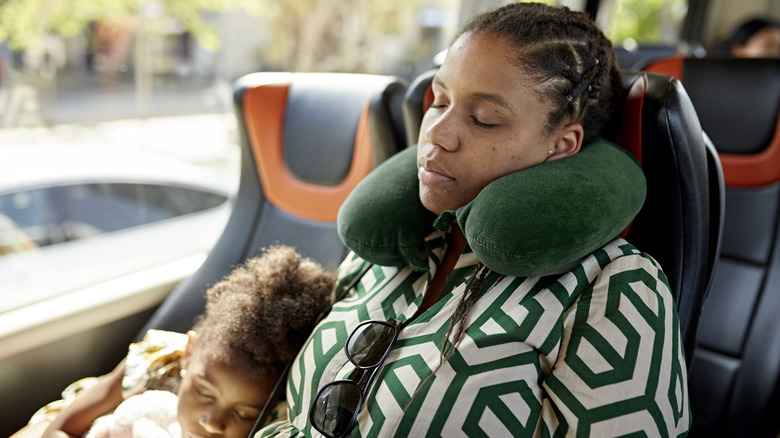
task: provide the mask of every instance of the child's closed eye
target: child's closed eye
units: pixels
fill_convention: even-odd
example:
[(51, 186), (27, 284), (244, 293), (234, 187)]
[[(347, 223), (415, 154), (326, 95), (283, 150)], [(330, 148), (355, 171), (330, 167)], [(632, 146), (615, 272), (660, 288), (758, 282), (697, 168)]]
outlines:
[(256, 421), (259, 416), (259, 413), (255, 412), (251, 412), (240, 410), (234, 410), (234, 414), (237, 419), (241, 421), (252, 422)]
[(193, 387), (195, 391), (198, 396), (204, 399), (211, 400), (214, 398), (208, 390), (197, 384), (193, 384)]

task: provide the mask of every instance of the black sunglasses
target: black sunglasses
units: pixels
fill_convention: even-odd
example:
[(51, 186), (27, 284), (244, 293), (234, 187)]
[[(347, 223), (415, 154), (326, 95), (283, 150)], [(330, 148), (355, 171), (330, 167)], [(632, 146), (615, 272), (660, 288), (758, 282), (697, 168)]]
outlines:
[(373, 379), (392, 348), (402, 325), (391, 318), (386, 321), (369, 321), (359, 324), (350, 335), (345, 346), (345, 352), (349, 360), (355, 365), (356, 369), (347, 379), (330, 382), (321, 388), (314, 399), (309, 414), (309, 418), (314, 428), (327, 437), (338, 438), (345, 436), (351, 431), (365, 399), (367, 391)]

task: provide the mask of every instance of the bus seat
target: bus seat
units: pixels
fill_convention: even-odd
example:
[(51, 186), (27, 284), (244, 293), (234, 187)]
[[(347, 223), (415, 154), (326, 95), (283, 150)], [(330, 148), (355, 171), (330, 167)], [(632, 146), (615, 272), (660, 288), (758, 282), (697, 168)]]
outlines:
[(303, 255), (313, 258), (327, 267), (335, 269), (348, 253), (336, 234), (336, 215), (340, 205), (355, 185), (380, 162), (405, 147), (402, 114), (402, 102), (407, 83), (401, 79), (389, 76), (328, 73), (253, 73), (238, 79), (234, 87), (234, 106), (239, 126), (241, 157), (241, 175), (234, 210), (222, 235), (198, 271), (178, 286), (162, 304), (138, 335), (139, 339), (151, 328), (184, 332), (191, 328), (195, 317), (204, 311), (206, 289), (219, 280), (238, 264), (261, 253), (262, 248), (279, 243), (293, 246)]
[[(657, 259), (668, 277), (680, 316), (680, 327), (686, 352), (693, 351), (696, 328), (702, 301), (709, 288), (715, 267), (721, 235), (723, 187), (723, 178), (714, 149), (708, 146), (695, 112), (680, 82), (658, 74), (624, 72), (624, 101), (615, 113), (612, 124), (615, 128), (608, 136), (633, 153), (642, 164), (648, 183), (647, 201), (626, 234), (628, 240)], [(420, 120), (433, 99), (430, 85), (436, 70), (423, 73), (411, 83), (405, 97), (404, 108), (407, 142), (416, 144), (420, 131)], [(688, 352), (686, 359), (690, 368), (692, 355)]]
[(619, 67), (623, 70), (632, 71), (639, 71), (644, 70), (646, 66), (657, 60), (673, 57), (692, 57), (701, 58), (707, 55), (707, 51), (700, 43), (686, 42), (680, 42), (669, 44), (641, 44), (630, 49), (618, 46), (613, 49), (615, 53)]
[(778, 209), (780, 205), (780, 59), (702, 59), (673, 58), (652, 63), (647, 69), (675, 76), (685, 84), (705, 130), (720, 154), (726, 186), (726, 209), (722, 250), (711, 292), (704, 303), (697, 336), (697, 347), (689, 379), (693, 417), (692, 436), (732, 436), (775, 437), (780, 429), (780, 328), (780, 241)]
[(689, 369), (694, 356), (696, 333), (703, 300), (710, 290), (717, 264), (721, 243), (724, 212), (724, 179), (717, 153), (703, 131), (696, 112), (686, 91), (678, 80), (662, 75), (624, 71), (624, 97), (622, 105), (613, 118), (613, 133), (609, 136), (633, 153), (641, 163), (647, 179), (648, 193), (645, 203), (626, 236), (629, 241), (658, 260), (667, 276), (675, 299), (680, 320), (680, 329)]

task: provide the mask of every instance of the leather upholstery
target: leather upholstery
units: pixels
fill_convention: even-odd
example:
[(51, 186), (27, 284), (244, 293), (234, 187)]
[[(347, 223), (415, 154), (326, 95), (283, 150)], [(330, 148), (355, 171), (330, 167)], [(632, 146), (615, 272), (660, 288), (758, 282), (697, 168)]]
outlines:
[[(777, 414), (780, 403), (780, 319), (777, 315), (780, 305), (780, 242), (778, 210), (780, 206), (780, 156), (770, 152), (780, 144), (780, 60), (716, 59), (690, 59), (675, 58), (647, 67), (652, 70), (674, 66), (690, 93), (704, 127), (721, 155), (726, 184), (726, 210), (722, 251), (711, 292), (705, 301), (698, 330), (697, 347), (689, 378), (693, 416), (692, 436), (730, 436), (775, 437), (780, 429), (780, 418)], [(744, 165), (752, 159), (758, 164)]]
[[(648, 182), (648, 195), (644, 206), (635, 220), (627, 236), (629, 241), (658, 260), (667, 276), (675, 299), (680, 320), (680, 329), (686, 351), (686, 359), (690, 367), (695, 345), (695, 335), (703, 300), (709, 289), (714, 274), (721, 238), (723, 195), (723, 176), (714, 150), (708, 147), (692, 103), (679, 81), (658, 74), (624, 72), (624, 89), (628, 90), (644, 82), (645, 90), (641, 107), (641, 152), (639, 156)], [(636, 136), (636, 129), (621, 122), (617, 127), (616, 140), (630, 150), (637, 148), (625, 138), (626, 134)], [(630, 113), (617, 113), (621, 117), (626, 117)]]
[(336, 233), (336, 212), (348, 193), (373, 167), (405, 146), (401, 106), (407, 83), (398, 78), (378, 75), (283, 73), (254, 73), (239, 79), (234, 87), (234, 104), (239, 126), (241, 154), (241, 177), (234, 210), (221, 237), (200, 269), (175, 289), (139, 334), (139, 339), (150, 327), (184, 332), (192, 326), (195, 317), (204, 311), (204, 291), (243, 261), (260, 253), (262, 248), (278, 243), (294, 246), (303, 255), (311, 257), (331, 268), (337, 267), (347, 252)]
[[(633, 153), (641, 163), (647, 177), (648, 195), (644, 206), (627, 232), (627, 239), (657, 259), (668, 277), (678, 308), (685, 351), (692, 352), (695, 344), (695, 334), (702, 300), (708, 291), (715, 267), (721, 234), (723, 195), (723, 177), (714, 149), (707, 143), (695, 112), (688, 96), (679, 81), (657, 74), (624, 72), (624, 102), (616, 112), (608, 136)], [(429, 71), (413, 81), (407, 92), (404, 105), (407, 142), (416, 144), (419, 134), (420, 120), (432, 100), (430, 86), (435, 71)], [(688, 353), (687, 359), (689, 367), (693, 355)]]

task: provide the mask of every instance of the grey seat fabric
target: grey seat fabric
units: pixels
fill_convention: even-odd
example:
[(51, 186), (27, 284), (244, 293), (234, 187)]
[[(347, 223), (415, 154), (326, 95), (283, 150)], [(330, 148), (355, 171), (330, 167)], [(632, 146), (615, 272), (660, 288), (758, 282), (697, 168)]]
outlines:
[[(707, 141), (687, 93), (679, 81), (660, 74), (625, 71), (624, 76), (624, 97), (621, 106), (616, 110), (610, 127), (604, 134), (633, 153), (641, 163), (648, 182), (648, 194), (645, 204), (627, 233), (628, 240), (657, 259), (667, 275), (680, 315), (680, 327), (689, 367), (692, 359), (697, 325), (703, 298), (708, 292), (715, 269), (721, 238), (723, 215), (723, 176), (715, 150)], [(415, 144), (420, 133), (420, 120), (432, 100), (430, 85), (435, 73), (434, 69), (422, 75), (412, 82), (406, 94), (404, 108), (407, 142)]]
[(674, 58), (660, 61), (647, 68), (681, 77), (699, 114), (703, 128), (710, 136), (721, 157), (726, 183), (726, 210), (722, 251), (712, 289), (704, 304), (697, 337), (697, 347), (689, 378), (693, 418), (692, 436), (726, 436), (775, 437), (780, 430), (780, 333), (780, 243), (780, 218), (777, 213), (780, 208), (780, 59), (692, 59)]
[(221, 237), (199, 270), (174, 290), (138, 335), (139, 340), (150, 327), (181, 332), (190, 329), (196, 316), (204, 311), (206, 289), (243, 261), (260, 253), (263, 248), (273, 244), (285, 244), (331, 268), (337, 267), (347, 252), (336, 233), (336, 211), (353, 186), (375, 166), (405, 146), (402, 116), (402, 100), (407, 85), (404, 80), (390, 76), (350, 74), (256, 73), (239, 79), (234, 86), (234, 104), (239, 126), (241, 154), (241, 177), (234, 210)]

